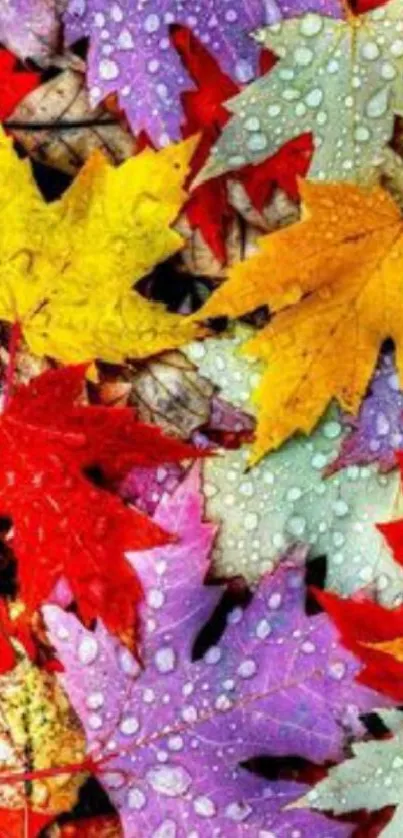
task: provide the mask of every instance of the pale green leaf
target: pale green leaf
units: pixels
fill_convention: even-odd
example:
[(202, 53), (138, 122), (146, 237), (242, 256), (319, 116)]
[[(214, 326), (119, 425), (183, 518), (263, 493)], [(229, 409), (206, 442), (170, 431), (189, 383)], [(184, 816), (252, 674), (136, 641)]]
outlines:
[(255, 164), (274, 154), (285, 142), (306, 132), (312, 132), (316, 145), (308, 177), (323, 180), (360, 180), (381, 160), (383, 147), (391, 140), (395, 115), (403, 113), (403, 0), (393, 0), (386, 5), (358, 17), (348, 16), (347, 20), (336, 20), (311, 13), (259, 30), (256, 37), (262, 45), (281, 58), (273, 69), (226, 103), (226, 108), (234, 115), (225, 128), (197, 182), (249, 164)]
[(390, 739), (357, 744), (352, 747), (354, 757), (331, 769), (327, 777), (322, 781), (300, 801), (298, 805), (306, 805), (316, 810), (331, 811), (338, 815), (363, 809), (372, 812), (391, 805), (397, 807), (391, 821), (380, 833), (383, 838), (401, 838), (403, 831), (403, 727)]
[[(334, 460), (342, 440), (342, 429), (335, 407), (331, 409), (310, 438), (303, 436), (296, 437), (277, 451), (267, 456), (254, 468), (247, 472), (249, 446), (207, 460), (204, 467), (207, 518), (220, 524), (214, 554), (215, 569), (218, 575), (229, 576), (242, 573), (250, 583), (256, 581), (263, 572), (274, 567), (287, 546), (299, 541), (309, 543), (311, 558), (327, 554), (328, 587), (342, 594), (349, 594), (368, 585), (386, 605), (399, 601), (403, 593), (403, 569), (395, 562), (375, 524), (399, 517), (401, 497), (398, 473), (378, 474), (376, 467), (350, 467), (328, 478), (323, 479), (323, 469)], [(191, 360), (198, 364), (201, 374), (214, 382), (227, 400), (250, 411), (250, 394), (259, 382), (262, 365), (236, 352), (237, 348), (251, 335), (251, 329), (239, 327), (234, 337), (214, 338), (190, 345), (186, 351)]]

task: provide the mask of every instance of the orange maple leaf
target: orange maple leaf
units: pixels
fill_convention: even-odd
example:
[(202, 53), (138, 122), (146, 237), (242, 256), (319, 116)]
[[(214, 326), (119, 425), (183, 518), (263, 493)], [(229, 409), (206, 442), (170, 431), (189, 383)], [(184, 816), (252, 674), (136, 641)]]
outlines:
[(366, 189), (348, 184), (318, 184), (305, 182), (300, 185), (303, 207), (300, 222), (261, 238), (259, 253), (230, 270), (229, 279), (213, 295), (197, 315), (198, 319), (226, 315), (234, 318), (267, 304), (273, 316), (270, 323), (246, 344), (246, 351), (266, 362), (268, 366), (256, 395), (261, 409), (252, 461), (258, 461), (268, 450), (276, 448), (296, 431), (310, 433), (331, 400), (335, 397), (344, 409), (353, 413), (357, 412), (376, 362), (380, 346), (384, 339), (391, 338), (396, 342), (398, 370), (403, 377), (401, 338), (403, 318), (403, 220), (393, 199), (381, 188)]

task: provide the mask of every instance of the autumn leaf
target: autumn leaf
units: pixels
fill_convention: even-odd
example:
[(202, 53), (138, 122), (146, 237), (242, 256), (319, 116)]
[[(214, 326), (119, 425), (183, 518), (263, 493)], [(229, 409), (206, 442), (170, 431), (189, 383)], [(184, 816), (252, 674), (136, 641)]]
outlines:
[[(218, 63), (192, 32), (182, 27), (173, 27), (171, 38), (186, 69), (196, 85), (196, 90), (185, 91), (181, 98), (186, 119), (181, 129), (184, 138), (201, 131), (201, 139), (192, 161), (190, 183), (203, 166), (213, 145), (229, 118), (224, 106), (225, 101), (239, 92), (240, 86), (224, 73)], [(248, 166), (235, 177), (243, 186), (253, 206), (260, 214), (272, 195), (276, 184), (295, 200), (298, 195), (297, 178), (306, 174), (312, 149), (310, 138), (306, 136), (296, 141), (289, 143), (275, 155), (258, 166)], [(192, 228), (198, 229), (220, 264), (227, 263), (230, 255), (227, 251), (226, 240), (230, 232), (236, 208), (231, 203), (231, 190), (226, 178), (221, 177), (203, 184), (191, 193), (185, 207), (186, 215)]]
[[(108, 161), (116, 164), (121, 163), (133, 154), (135, 149), (135, 141), (122, 119), (114, 118), (102, 104), (95, 109), (90, 106), (83, 73), (72, 68), (68, 68), (37, 87), (19, 103), (14, 102), (9, 123), (21, 127), (12, 129), (13, 136), (34, 159), (72, 175), (78, 171), (94, 150), (99, 149)], [(35, 127), (42, 123), (44, 128)]]
[(8, 47), (23, 60), (28, 57), (36, 59), (40, 64), (46, 62), (55, 50), (59, 33), (59, 15), (65, 4), (65, 0), (2, 0), (0, 7), (0, 41)]
[[(131, 642), (140, 587), (136, 576), (123, 555), (126, 550), (164, 543), (169, 537), (150, 520), (133, 508), (126, 507), (113, 491), (132, 467), (150, 465), (196, 456), (197, 450), (182, 442), (164, 437), (158, 428), (138, 423), (130, 409), (81, 406), (79, 401), (83, 385), (84, 369), (79, 367), (46, 372), (25, 387), (21, 387), (8, 405), (0, 420), (1, 471), (0, 478), (0, 514), (11, 519), (13, 526), (6, 539), (17, 557), (19, 592), (25, 606), (25, 620), (48, 598), (61, 578), (66, 578), (83, 620), (88, 622), (101, 615), (110, 629)], [(101, 470), (105, 488), (99, 488), (89, 481), (88, 474), (95, 469)]]
[[(86, 770), (73, 774), (60, 772), (60, 766), (83, 762), (85, 750), (84, 736), (65, 695), (54, 676), (39, 669), (23, 658), (13, 671), (0, 677), (0, 836), (7, 838), (25, 838), (27, 818), (33, 830), (27, 834), (33, 838), (44, 824), (76, 803), (78, 792), (85, 778)], [(29, 782), (7, 782), (6, 778), (34, 771), (45, 775)], [(58, 769), (56, 775), (52, 776), (53, 768)], [(2, 829), (9, 830), (3, 834)]]
[(17, 810), (0, 808), (0, 838), (26, 838), (27, 834), (31, 838), (35, 838), (39, 837), (43, 830), (54, 818), (53, 814), (45, 814), (32, 811), (28, 806)]
[[(194, 469), (175, 494), (162, 500), (154, 519), (163, 528), (176, 524), (179, 542), (144, 554), (137, 564), (146, 594), (143, 610), (143, 668), (107, 633), (100, 621), (91, 637), (96, 644), (90, 661), (83, 654), (90, 635), (74, 616), (50, 605), (44, 608), (45, 619), (64, 670), (60, 677), (84, 726), (97, 775), (120, 814), (125, 836), (148, 834), (172, 822), (180, 838), (193, 828), (206, 836), (218, 827), (224, 836), (236, 830), (242, 835), (258, 836), (262, 829), (286, 834), (294, 829), (313, 830), (313, 834), (342, 835), (346, 825), (300, 820), (300, 811), (281, 811), (302, 791), (299, 784), (285, 782), (271, 783), (240, 768), (239, 763), (264, 752), (277, 757), (291, 752), (316, 762), (338, 758), (348, 737), (363, 734), (356, 711), (369, 710), (380, 697), (351, 681), (358, 668), (352, 656), (336, 644), (334, 630), (326, 615), (304, 616), (303, 549), (291, 551), (285, 564), (275, 575), (265, 577), (245, 612), (238, 608), (230, 613), (223, 637), (199, 660), (191, 662), (194, 640), (220, 600), (222, 591), (216, 586), (203, 586), (215, 528), (202, 521), (202, 507), (197, 475)], [(108, 754), (107, 763), (98, 761)]]
[(10, 140), (0, 134), (0, 188), (2, 196), (0, 247), (0, 318), (9, 321), (19, 320), (31, 351), (39, 355), (49, 355), (65, 362), (87, 361), (97, 357), (113, 362), (120, 361), (127, 356), (144, 357), (181, 344), (194, 332), (194, 323), (179, 315), (168, 314), (160, 304), (148, 302), (132, 288), (133, 284), (181, 247), (182, 239), (170, 226), (176, 218), (185, 196), (182, 186), (195, 145), (194, 139), (156, 153), (149, 149), (114, 169), (96, 152), (87, 162), (72, 185), (58, 202), (45, 204), (34, 181), (29, 163), (21, 162), (13, 150)]
[(336, 398), (343, 409), (353, 413), (357, 412), (375, 366), (382, 341), (388, 337), (394, 339), (397, 349), (397, 367), (401, 370), (400, 343), (403, 296), (401, 285), (401, 264), (403, 257), (403, 223), (397, 207), (388, 194), (379, 188), (368, 190), (345, 184), (319, 185), (306, 182), (300, 186), (304, 205), (301, 222), (262, 238), (259, 253), (230, 271), (229, 280), (215, 292), (197, 316), (206, 318), (224, 315), (235, 317), (266, 303), (275, 315), (270, 323), (247, 344), (246, 350), (267, 363), (267, 371), (255, 396), (260, 404), (257, 437), (251, 460), (255, 462), (297, 431), (310, 432), (332, 399)]
[(336, 20), (311, 13), (258, 30), (255, 34), (256, 41), (279, 56), (278, 64), (266, 76), (250, 85), (238, 96), (226, 103), (226, 108), (233, 114), (196, 183), (251, 163), (257, 163), (275, 153), (285, 142), (306, 132), (313, 132), (315, 148), (309, 173), (310, 177), (321, 180), (362, 180), (380, 160), (383, 149), (392, 138), (395, 115), (402, 115), (403, 105), (402, 71), (403, 67), (402, 16), (403, 9), (402, 0), (392, 0), (384, 6), (357, 17), (349, 13), (345, 20)]
[(400, 387), (393, 353), (385, 353), (381, 358), (373, 378), (370, 383), (369, 392), (364, 399), (357, 417), (352, 417), (348, 414), (343, 414), (342, 421), (349, 433), (344, 439), (338, 455), (334, 462), (330, 464), (327, 470), (328, 474), (350, 465), (377, 462), (381, 471), (388, 471), (396, 466), (396, 451), (403, 447), (403, 394)]
[(352, 749), (353, 757), (331, 768), (328, 776), (298, 802), (298, 807), (308, 806), (315, 811), (333, 812), (338, 815), (361, 810), (372, 812), (380, 810), (387, 806), (395, 807), (391, 820), (379, 834), (383, 838), (400, 838), (403, 826), (403, 808), (401, 804), (403, 784), (403, 726), (388, 740), (353, 744)]
[[(317, 591), (315, 595), (332, 618), (341, 634), (342, 643), (366, 664), (359, 676), (360, 681), (373, 687), (401, 702), (403, 698), (403, 608), (401, 603), (389, 611), (379, 604), (365, 599), (355, 600), (341, 599), (331, 593)], [(379, 530), (383, 535), (397, 563), (403, 566), (403, 523), (400, 519), (387, 523), (379, 524)], [(401, 472), (403, 469), (403, 458), (401, 453), (398, 458)]]
[(131, 372), (129, 401), (135, 407), (141, 421), (158, 423), (165, 432), (186, 439), (190, 438), (192, 432), (208, 422), (210, 411), (210, 400), (214, 389), (210, 382), (199, 375), (193, 364), (179, 352), (170, 352), (148, 361)]
[(50, 838), (122, 838), (123, 835), (118, 817), (104, 815), (100, 815), (92, 818), (81, 818), (76, 821), (67, 823), (60, 827), (55, 827), (50, 834)]
[[(219, 526), (213, 552), (214, 573), (220, 578), (241, 573), (250, 583), (256, 583), (265, 572), (273, 570), (282, 559), (284, 550), (301, 540), (310, 545), (309, 559), (326, 556), (326, 587), (347, 596), (363, 588), (388, 606), (396, 603), (402, 593), (403, 570), (393, 558), (377, 526), (379, 521), (394, 519), (401, 515), (403, 503), (398, 473), (379, 474), (375, 465), (361, 467), (354, 465), (324, 479), (327, 468), (337, 457), (346, 435), (339, 412), (332, 406), (309, 438), (296, 437), (266, 457), (252, 469), (247, 468), (251, 448), (246, 446), (206, 460), (203, 467), (207, 515)], [(209, 338), (185, 348), (186, 354), (199, 368), (200, 374), (217, 386), (222, 397), (239, 408), (250, 410), (251, 392), (260, 385), (264, 372), (262, 363), (239, 353), (239, 347), (255, 333), (251, 328), (239, 325), (221, 337)]]
[(40, 80), (40, 75), (36, 72), (19, 69), (17, 59), (11, 53), (4, 49), (0, 49), (0, 119), (3, 120), (7, 119), (19, 103), (25, 97), (38, 87)]
[(358, 677), (360, 681), (401, 702), (403, 698), (403, 609), (401, 605), (391, 609), (386, 609), (379, 604), (366, 599), (355, 600), (342, 599), (333, 594), (317, 591), (316, 596), (339, 630), (343, 644), (349, 649), (363, 662), (364, 666)]
[[(83, 7), (70, 0), (65, 18), (68, 43), (84, 37), (91, 39), (88, 68), (88, 85), (93, 99), (99, 101), (111, 92), (118, 92), (120, 102), (135, 133), (144, 129), (156, 145), (163, 144), (167, 138), (178, 139), (181, 119), (179, 101), (180, 93), (191, 88), (189, 76), (183, 68), (174, 49), (169, 47), (169, 25), (176, 24), (190, 26), (200, 41), (207, 45), (225, 73), (241, 84), (249, 82), (255, 75), (259, 51), (258, 47), (249, 36), (250, 32), (272, 19), (273, 9), (260, 0), (237, 0), (236, 8), (226, 0), (206, 0), (199, 6), (193, 5), (191, 12), (178, 0), (153, 0), (152, 4), (132, 6), (131, 0), (122, 0), (116, 20), (113, 16), (106, 17), (105, 0), (88, 0)], [(277, 15), (291, 16), (305, 10), (322, 10), (328, 14), (338, 15), (342, 12), (338, 0), (278, 0), (275, 7)], [(106, 57), (103, 48), (106, 43), (101, 31), (106, 31), (109, 49)], [(104, 28), (96, 25), (100, 15), (108, 20)]]

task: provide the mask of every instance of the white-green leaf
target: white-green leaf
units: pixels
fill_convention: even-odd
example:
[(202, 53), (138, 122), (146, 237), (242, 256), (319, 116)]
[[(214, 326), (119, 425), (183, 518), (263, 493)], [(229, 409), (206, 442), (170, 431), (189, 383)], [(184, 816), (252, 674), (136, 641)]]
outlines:
[(382, 838), (402, 838), (403, 832), (403, 729), (401, 728), (392, 739), (357, 744), (352, 747), (354, 757), (331, 769), (327, 777), (318, 784), (298, 805), (304, 804), (315, 810), (334, 812), (336, 814), (348, 813), (362, 809), (372, 812), (391, 805), (397, 807), (392, 819), (381, 833)]
[[(296, 437), (277, 451), (265, 457), (258, 465), (247, 471), (248, 446), (207, 460), (204, 466), (204, 486), (208, 518), (220, 524), (214, 554), (215, 569), (219, 576), (242, 574), (250, 582), (256, 581), (263, 572), (274, 567), (287, 546), (299, 541), (309, 543), (311, 558), (326, 554), (328, 571), (327, 586), (342, 594), (349, 594), (368, 585), (386, 605), (400, 601), (403, 593), (403, 570), (394, 560), (375, 524), (399, 516), (401, 493), (397, 471), (381, 476), (375, 467), (350, 467), (327, 479), (323, 479), (323, 469), (336, 457), (342, 437), (342, 429), (336, 409), (332, 408), (311, 437)], [(239, 327), (234, 337), (214, 338), (188, 346), (187, 355), (199, 366), (200, 372), (218, 386), (226, 399), (250, 411), (250, 394), (259, 382), (262, 365), (236, 352), (237, 348), (250, 334), (250, 329)]]
[(309, 177), (322, 180), (358, 180), (363, 178), (382, 158), (382, 150), (391, 138), (395, 115), (403, 114), (403, 0), (392, 0), (388, 4), (359, 17), (342, 20), (327, 18), (311, 13), (259, 30), (255, 36), (261, 44), (274, 52), (280, 59), (273, 69), (226, 103), (226, 108), (234, 115), (225, 128), (198, 180), (202, 181), (227, 171), (258, 163), (273, 154), (289, 140), (306, 132), (313, 132), (315, 147)]

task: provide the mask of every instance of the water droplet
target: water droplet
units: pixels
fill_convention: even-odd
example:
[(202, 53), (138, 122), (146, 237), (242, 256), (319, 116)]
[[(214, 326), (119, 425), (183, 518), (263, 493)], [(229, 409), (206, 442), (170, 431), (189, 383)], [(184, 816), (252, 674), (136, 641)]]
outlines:
[(151, 589), (148, 594), (147, 601), (149, 606), (154, 609), (158, 609), (162, 607), (164, 603), (165, 599), (164, 593), (160, 590), (156, 589)]
[(160, 673), (165, 674), (172, 672), (174, 670), (176, 662), (176, 655), (174, 649), (169, 646), (159, 648), (154, 656), (154, 660), (156, 667)]
[(125, 785), (125, 776), (121, 772), (115, 771), (117, 772), (112, 771), (108, 772), (104, 772), (102, 776), (104, 781), (109, 788), (114, 789), (118, 789)]
[(243, 678), (247, 679), (252, 677), (256, 673), (257, 667), (255, 661), (251, 659), (247, 659), (240, 664), (237, 670), (238, 674)]
[(297, 47), (294, 53), (294, 59), (297, 64), (303, 67), (307, 66), (311, 63), (313, 58), (313, 54), (312, 50), (307, 47)]
[(320, 88), (316, 87), (308, 93), (305, 97), (305, 101), (308, 106), (312, 108), (318, 108), (321, 103), (323, 99), (323, 92)]
[(221, 649), (217, 646), (213, 646), (209, 648), (204, 656), (204, 660), (206, 664), (212, 665), (216, 664), (220, 661), (221, 657)]
[(120, 731), (125, 735), (129, 736), (137, 732), (139, 728), (139, 723), (137, 718), (133, 716), (128, 716), (121, 721), (120, 727)]
[(241, 802), (233, 802), (226, 807), (225, 811), (225, 815), (231, 820), (239, 823), (244, 821), (249, 815), (252, 811), (252, 807), (245, 803)]
[(361, 51), (362, 57), (367, 60), (372, 61), (379, 57), (380, 51), (378, 45), (373, 41), (366, 41), (362, 46)]
[(157, 766), (148, 770), (146, 774), (146, 778), (154, 790), (160, 794), (169, 797), (179, 797), (186, 793), (191, 785), (192, 781), (191, 775), (183, 767), (166, 764)]
[(322, 29), (323, 23), (319, 15), (312, 13), (308, 13), (302, 18), (300, 26), (300, 30), (302, 34), (307, 37), (313, 37), (317, 35)]
[(258, 623), (256, 627), (256, 636), (260, 639), (264, 639), (270, 635), (271, 631), (271, 626), (267, 619), (261, 619)]
[(365, 111), (367, 116), (370, 118), (378, 118), (384, 115), (387, 110), (390, 91), (388, 87), (384, 87), (374, 94), (369, 100), (366, 105)]
[(139, 810), (143, 809), (147, 802), (145, 794), (139, 788), (133, 787), (128, 791), (127, 801), (129, 809), (140, 811)]
[(86, 634), (81, 640), (78, 646), (78, 657), (80, 661), (83, 665), (87, 665), (91, 664), (96, 660), (98, 653), (98, 642), (94, 635)]
[(86, 700), (87, 707), (92, 710), (96, 710), (102, 707), (104, 703), (104, 695), (100, 692), (96, 692), (89, 694)]
[(213, 817), (216, 812), (216, 807), (214, 803), (208, 797), (204, 796), (200, 796), (195, 799), (193, 803), (194, 809), (197, 814), (202, 817)]
[(170, 820), (164, 820), (159, 826), (156, 831), (152, 832), (152, 838), (176, 838), (177, 834), (177, 829), (176, 825), (174, 821), (169, 819)]
[(117, 64), (114, 60), (103, 58), (99, 64), (99, 74), (102, 79), (109, 80), (115, 80), (119, 75), (119, 68)]

